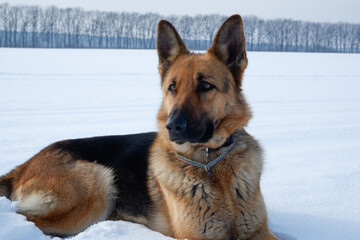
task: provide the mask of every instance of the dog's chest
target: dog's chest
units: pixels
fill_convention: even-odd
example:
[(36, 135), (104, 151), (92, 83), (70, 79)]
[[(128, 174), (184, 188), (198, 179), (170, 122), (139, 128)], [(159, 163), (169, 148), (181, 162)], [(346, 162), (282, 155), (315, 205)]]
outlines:
[[(245, 237), (254, 230), (255, 222), (258, 222), (256, 213), (249, 202), (253, 202), (254, 185), (249, 177), (240, 172), (235, 174), (230, 168), (227, 174), (223, 173), (204, 173), (203, 177), (199, 178), (197, 174), (185, 174), (182, 178), (170, 180), (169, 185), (162, 187), (165, 200), (169, 209), (169, 215), (173, 231), (178, 238), (182, 236), (191, 236), (202, 239), (241, 239)], [(204, 169), (199, 169), (195, 171), (201, 171)]]

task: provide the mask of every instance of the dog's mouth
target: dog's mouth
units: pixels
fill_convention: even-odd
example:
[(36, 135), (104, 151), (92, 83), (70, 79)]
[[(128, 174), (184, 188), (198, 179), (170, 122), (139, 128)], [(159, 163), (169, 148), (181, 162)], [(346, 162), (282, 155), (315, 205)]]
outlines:
[(169, 139), (177, 144), (183, 144), (188, 142), (193, 144), (200, 143), (205, 143), (209, 141), (213, 136), (215, 128), (214, 123), (210, 122), (212, 121), (208, 121), (204, 124), (200, 124), (204, 126), (203, 128), (195, 127), (197, 128), (189, 128), (182, 132), (181, 133), (174, 131), (168, 129), (169, 137)]

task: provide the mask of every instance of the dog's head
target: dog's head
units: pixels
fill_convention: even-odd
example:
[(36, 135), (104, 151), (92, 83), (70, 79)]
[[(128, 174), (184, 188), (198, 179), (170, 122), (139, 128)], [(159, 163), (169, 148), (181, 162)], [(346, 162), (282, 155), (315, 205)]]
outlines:
[(242, 20), (239, 15), (234, 15), (226, 20), (220, 28), (211, 46), (205, 54), (195, 54), (189, 52), (176, 30), (170, 23), (164, 20), (159, 22), (157, 36), (157, 48), (159, 59), (159, 71), (162, 79), (163, 101), (158, 115), (159, 131), (167, 135), (172, 145), (178, 149), (186, 147), (201, 146), (216, 148), (222, 145), (229, 136), (238, 128), (246, 125), (251, 116), (248, 106), (241, 92), (241, 82), (243, 74), (248, 62), (246, 55)]

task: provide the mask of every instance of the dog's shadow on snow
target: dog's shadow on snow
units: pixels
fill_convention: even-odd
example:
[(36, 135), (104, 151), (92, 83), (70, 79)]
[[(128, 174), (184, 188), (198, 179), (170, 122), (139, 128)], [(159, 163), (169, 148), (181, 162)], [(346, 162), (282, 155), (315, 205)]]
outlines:
[(294, 237), (284, 233), (274, 232), (273, 232), (275, 235), (277, 237), (281, 240), (298, 240), (298, 239)]
[(292, 213), (275, 212), (269, 211), (268, 214), (270, 228), (279, 239), (284, 240), (297, 240), (308, 239), (325, 240), (336, 239), (347, 240), (358, 239), (360, 233), (359, 222), (349, 220), (335, 219), (320, 217), (312, 215), (308, 215)]

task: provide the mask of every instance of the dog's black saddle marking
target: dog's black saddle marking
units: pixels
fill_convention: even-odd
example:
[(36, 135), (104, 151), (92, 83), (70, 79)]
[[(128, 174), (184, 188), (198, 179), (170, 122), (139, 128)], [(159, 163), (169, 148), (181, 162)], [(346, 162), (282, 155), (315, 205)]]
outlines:
[(156, 132), (148, 132), (148, 133), (114, 136), (107, 136), (68, 140), (55, 143), (55, 147), (71, 154), (74, 158), (97, 163), (113, 169), (116, 177), (116, 186), (118, 191), (116, 208), (122, 212), (136, 216), (147, 216), (151, 208), (151, 202), (147, 187), (147, 174), (149, 149), (153, 142), (156, 136)]

